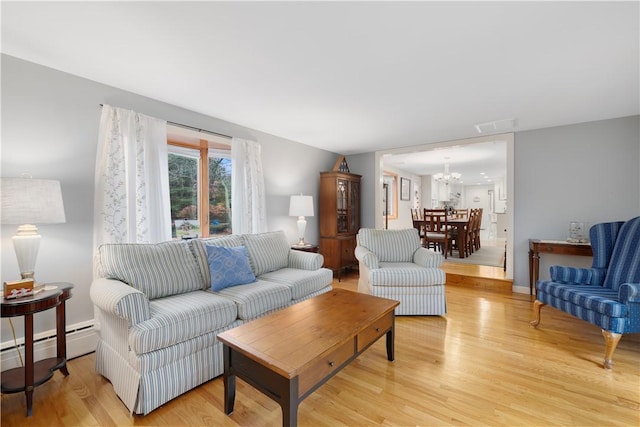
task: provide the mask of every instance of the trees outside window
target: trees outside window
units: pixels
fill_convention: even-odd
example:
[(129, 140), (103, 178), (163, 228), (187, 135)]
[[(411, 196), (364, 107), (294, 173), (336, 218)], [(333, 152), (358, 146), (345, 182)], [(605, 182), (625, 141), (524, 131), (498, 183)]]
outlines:
[(198, 145), (169, 141), (169, 154), (168, 158), (172, 229), (173, 238), (185, 239), (218, 235), (231, 234), (231, 167), (230, 150), (210, 148), (207, 140), (201, 140)]

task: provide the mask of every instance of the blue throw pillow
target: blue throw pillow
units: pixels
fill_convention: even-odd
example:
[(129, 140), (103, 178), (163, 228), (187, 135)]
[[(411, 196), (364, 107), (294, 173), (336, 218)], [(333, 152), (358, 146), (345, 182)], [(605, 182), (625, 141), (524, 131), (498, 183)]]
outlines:
[(206, 245), (207, 256), (211, 278), (211, 289), (215, 291), (221, 290), (227, 287), (251, 283), (257, 280), (250, 266), (247, 250), (244, 246), (232, 247), (222, 247)]

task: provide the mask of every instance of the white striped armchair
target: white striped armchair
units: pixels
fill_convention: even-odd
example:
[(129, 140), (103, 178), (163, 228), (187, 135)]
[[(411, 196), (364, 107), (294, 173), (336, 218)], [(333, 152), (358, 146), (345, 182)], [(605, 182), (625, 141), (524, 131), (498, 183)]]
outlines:
[(363, 229), (358, 232), (355, 255), (359, 262), (360, 274), (357, 291), (377, 296), (397, 300), (401, 302), (396, 311), (396, 315), (442, 315), (446, 313), (445, 283), (446, 279), (445, 273), (439, 267), (443, 261), (442, 255), (423, 248), (416, 229), (392, 230)]

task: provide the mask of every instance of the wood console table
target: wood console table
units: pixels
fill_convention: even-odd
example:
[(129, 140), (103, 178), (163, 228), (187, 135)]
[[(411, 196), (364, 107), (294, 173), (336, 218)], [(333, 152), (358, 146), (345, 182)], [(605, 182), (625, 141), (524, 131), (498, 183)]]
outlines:
[(529, 265), (530, 287), (530, 295), (533, 295), (533, 289), (539, 278), (539, 253), (549, 253), (563, 255), (592, 256), (592, 249), (590, 243), (573, 243), (565, 241), (530, 239), (529, 240)]
[[(2, 372), (0, 389), (2, 393), (15, 393), (24, 391), (26, 396), (27, 416), (32, 416), (33, 392), (35, 388), (49, 380), (53, 375), (54, 371), (59, 369), (65, 376), (69, 375), (66, 364), (65, 301), (71, 297), (72, 283), (48, 283), (46, 287), (56, 287), (53, 289), (45, 290), (33, 296), (10, 300), (2, 299), (1, 308), (1, 317), (7, 317), (24, 316), (25, 352), (25, 366), (12, 369)], [(34, 362), (33, 314), (56, 307), (56, 330), (57, 348), (56, 357)]]

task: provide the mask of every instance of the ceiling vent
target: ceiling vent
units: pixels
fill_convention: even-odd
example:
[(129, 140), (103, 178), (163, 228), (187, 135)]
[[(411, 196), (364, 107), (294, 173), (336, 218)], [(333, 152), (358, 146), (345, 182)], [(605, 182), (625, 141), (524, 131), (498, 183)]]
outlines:
[(513, 131), (515, 127), (515, 119), (503, 119), (474, 125), (478, 133), (491, 133), (507, 131)]

